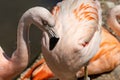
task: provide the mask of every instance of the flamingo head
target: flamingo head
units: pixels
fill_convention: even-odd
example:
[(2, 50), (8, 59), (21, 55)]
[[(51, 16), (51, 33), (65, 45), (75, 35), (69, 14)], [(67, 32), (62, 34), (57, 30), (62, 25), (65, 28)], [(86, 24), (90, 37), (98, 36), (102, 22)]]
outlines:
[(26, 24), (28, 24), (28, 26), (31, 25), (32, 22), (34, 24), (44, 32), (45, 31), (48, 33), (49, 37), (58, 37), (55, 29), (54, 28), (55, 24), (55, 20), (53, 16), (46, 8), (40, 7), (35, 7), (31, 8), (23, 14), (26, 14), (21, 17), (25, 17), (21, 19), (23, 19), (29, 15), (29, 19), (28, 17), (26, 20), (22, 20), (20, 21), (25, 21)]
[[(30, 21), (29, 17), (26, 21), (26, 23), (30, 24), (27, 22), (33, 22), (33, 24), (34, 24), (44, 32), (48, 32), (47, 33), (50, 39), (49, 42), (50, 42), (50, 46), (49, 50), (52, 50), (55, 46), (59, 39), (59, 38), (56, 31), (54, 27), (55, 27), (55, 20), (53, 16), (46, 8), (40, 7), (35, 7), (30, 9), (24, 14), (30, 15), (30, 18), (33, 20)], [(26, 17), (26, 15), (25, 15), (22, 17)]]

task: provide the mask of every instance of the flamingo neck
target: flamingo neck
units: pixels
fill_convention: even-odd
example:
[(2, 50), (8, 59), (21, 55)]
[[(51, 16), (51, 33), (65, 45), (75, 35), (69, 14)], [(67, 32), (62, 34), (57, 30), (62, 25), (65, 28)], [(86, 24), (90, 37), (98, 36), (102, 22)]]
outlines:
[[(28, 65), (29, 56), (28, 52), (29, 54), (29, 48), (28, 39), (29, 33), (28, 35), (29, 31), (29, 27), (30, 25), (26, 22), (25, 21), (27, 18), (28, 17), (24, 18), (25, 17), (21, 18), (21, 19), (18, 25), (17, 38), (17, 48), (16, 50), (13, 54), (11, 58), (6, 57), (6, 54), (5, 56), (4, 52), (0, 46), (0, 52), (3, 54), (0, 54), (0, 59), (1, 57), (0, 62), (1, 60), (0, 67), (1, 68), (0, 71), (1, 71), (0, 76), (0, 80), (1, 80), (1, 78), (4, 80), (10, 80), (17, 75), (26, 68), (27, 64)], [(9, 68), (8, 66), (9, 64)]]
[(18, 64), (20, 65), (18, 66), (25, 67), (26, 67), (29, 61), (29, 55), (30, 51), (29, 44), (29, 29), (31, 22), (29, 22), (27, 21), (29, 17), (29, 16), (25, 17), (22, 17), (20, 21), (19, 21), (17, 33), (17, 48), (15, 52), (13, 54), (11, 60), (12, 58), (13, 63)]
[(112, 29), (116, 32), (116, 34), (120, 36), (120, 25), (117, 19), (120, 17), (120, 13), (119, 9), (120, 11), (120, 6), (116, 6), (116, 7), (112, 9), (110, 13), (108, 18), (107, 23), (111, 28)]

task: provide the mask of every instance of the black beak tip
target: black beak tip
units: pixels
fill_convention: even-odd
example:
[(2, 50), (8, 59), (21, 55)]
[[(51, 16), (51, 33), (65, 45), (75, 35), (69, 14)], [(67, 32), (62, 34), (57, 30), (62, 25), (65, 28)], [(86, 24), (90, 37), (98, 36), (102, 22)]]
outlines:
[(60, 38), (52, 37), (50, 39), (49, 45), (49, 49), (52, 50), (54, 49), (59, 39)]

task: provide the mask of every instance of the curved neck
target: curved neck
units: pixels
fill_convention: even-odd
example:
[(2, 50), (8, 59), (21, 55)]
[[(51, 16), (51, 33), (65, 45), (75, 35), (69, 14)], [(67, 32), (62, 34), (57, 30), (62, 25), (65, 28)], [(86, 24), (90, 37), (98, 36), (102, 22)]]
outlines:
[[(2, 74), (3, 79), (5, 76), (5, 79), (9, 77), (8, 76), (10, 76), (9, 80), (10, 79), (18, 74), (26, 68), (28, 64), (29, 58), (30, 49), (29, 46), (29, 30), (30, 26), (32, 23), (36, 25), (36, 26), (42, 30), (47, 32), (51, 35), (54, 36), (55, 34), (55, 32), (53, 28), (52, 29), (52, 25), (53, 27), (55, 25), (55, 21), (54, 18), (50, 12), (46, 9), (42, 7), (35, 7), (33, 8), (32, 8), (26, 11), (21, 18), (18, 25), (17, 36), (17, 48), (15, 52), (13, 54), (11, 58), (9, 58), (3, 57), (4, 56), (3, 51), (0, 47), (0, 49), (1, 53), (0, 51), (0, 58), (2, 55), (2, 60), (3, 58), (4, 60), (3, 64), (2, 62), (1, 62), (4, 68), (4, 65), (7, 66), (9, 65), (9, 68), (8, 66), (9, 70), (10, 71), (7, 71), (8, 69), (4, 69), (3, 71), (6, 72), (7, 76), (6, 75)], [(42, 22), (45, 21), (48, 23), (46, 25), (50, 25), (48, 26), (49, 27), (45, 27), (45, 24)], [(49, 26), (50, 26), (51, 26), (50, 28)], [(7, 68), (6, 66), (5, 68)]]
[(120, 17), (120, 6), (117, 6), (113, 8), (109, 14), (108, 21), (107, 19), (107, 23), (111, 28), (112, 29), (116, 32), (116, 34), (120, 36), (120, 25), (117, 19)]
[(17, 36), (17, 48), (13, 55), (12, 54), (12, 58), (11, 58), (13, 62), (19, 64), (20, 65), (21, 63), (21, 68), (23, 66), (24, 67), (25, 65), (26, 67), (29, 61), (29, 55), (30, 51), (29, 42), (29, 28), (32, 22), (28, 19), (31, 19), (29, 17), (31, 16), (27, 16), (25, 17), (23, 16), (20, 20), (18, 25)]
[[(29, 19), (27, 17), (22, 19), (21, 19), (18, 25), (17, 38), (17, 49), (20, 49), (18, 50), (23, 51), (28, 50), (29, 52), (29, 28), (31, 24), (31, 22), (27, 21), (29, 22), (25, 22), (25, 20)], [(29, 16), (28, 15), (28, 17), (29, 17)]]
[[(45, 31), (49, 34), (51, 35), (49, 36), (54, 36), (52, 37), (56, 36), (56, 34), (53, 28), (46, 25), (50, 24), (48, 25), (53, 26), (54, 26), (55, 23), (54, 18), (50, 12), (46, 9), (42, 7), (36, 7), (32, 8), (25, 12), (21, 18), (18, 25), (17, 40), (17, 49), (16, 51), (12, 56), (13, 61), (18, 62), (16, 63), (21, 62), (23, 62), (24, 63), (28, 61), (29, 45), (29, 28), (32, 23), (34, 24), (43, 31)], [(45, 22), (44, 21), (48, 23), (46, 24), (42, 23)]]

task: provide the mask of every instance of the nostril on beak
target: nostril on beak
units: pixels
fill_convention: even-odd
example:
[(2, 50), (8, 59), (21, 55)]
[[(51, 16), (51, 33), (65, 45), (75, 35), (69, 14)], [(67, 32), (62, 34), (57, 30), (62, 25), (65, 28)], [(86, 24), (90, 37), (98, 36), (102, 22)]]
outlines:
[(60, 38), (52, 37), (50, 39), (49, 46), (49, 50), (53, 50), (55, 47), (59, 39)]

